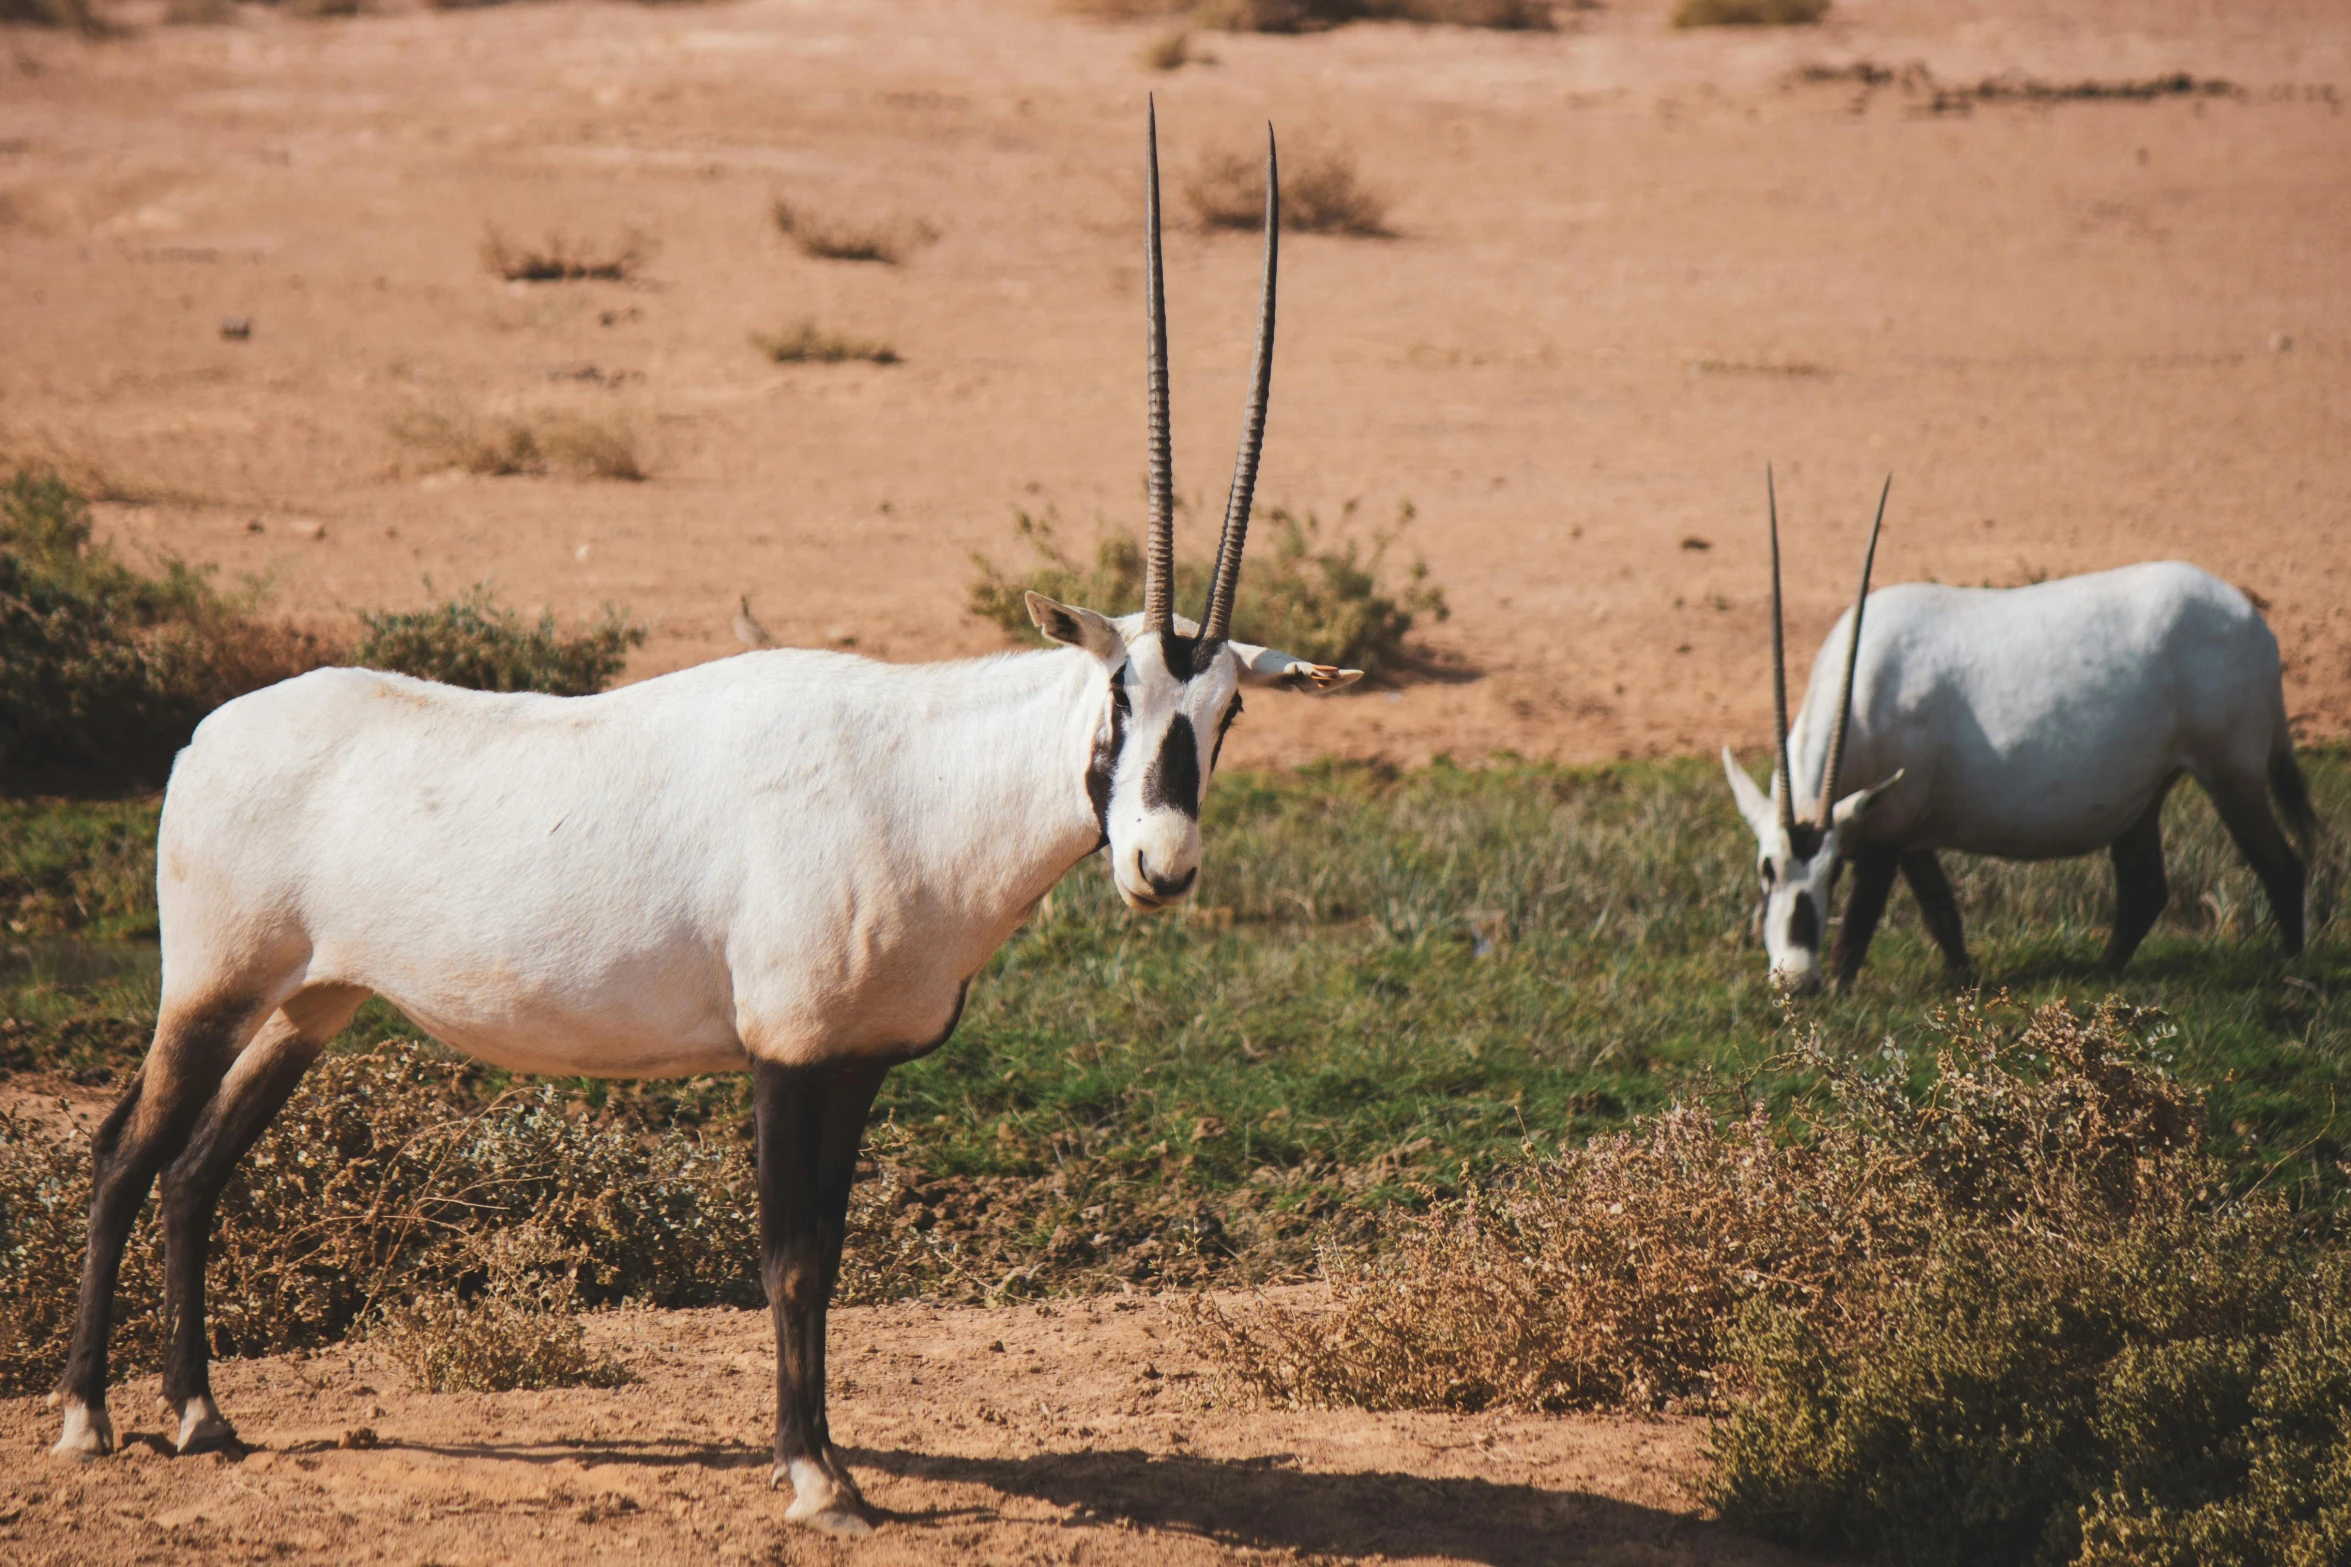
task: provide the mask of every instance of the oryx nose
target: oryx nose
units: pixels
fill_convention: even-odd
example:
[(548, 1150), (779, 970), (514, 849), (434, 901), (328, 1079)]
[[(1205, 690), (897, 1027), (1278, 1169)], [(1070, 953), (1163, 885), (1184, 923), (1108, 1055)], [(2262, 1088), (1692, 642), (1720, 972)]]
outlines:
[(1167, 901), (1183, 897), (1192, 888), (1198, 873), (1198, 866), (1191, 867), (1177, 876), (1163, 876), (1153, 871), (1147, 854), (1138, 850), (1136, 856), (1136, 868), (1140, 877), (1156, 897)]

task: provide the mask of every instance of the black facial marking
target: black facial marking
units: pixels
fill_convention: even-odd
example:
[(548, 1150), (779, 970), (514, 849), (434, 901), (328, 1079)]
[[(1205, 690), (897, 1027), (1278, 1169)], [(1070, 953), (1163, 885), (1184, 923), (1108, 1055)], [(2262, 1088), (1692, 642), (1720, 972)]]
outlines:
[(1121, 673), (1113, 674), (1110, 682), (1111, 710), (1107, 730), (1098, 738), (1090, 759), (1085, 779), (1086, 789), (1097, 820), (1100, 836), (1096, 849), (1107, 846), (1109, 840), (1107, 828), (1115, 770), (1124, 741), (1131, 706)]
[(1815, 825), (1799, 822), (1790, 836), (1790, 846), (1793, 858), (1799, 862), (1809, 862), (1816, 854), (1823, 839), (1823, 834)]
[(1162, 636), (1164, 661), (1171, 676), (1179, 681), (1189, 681), (1199, 667), (1204, 667), (1209, 660), (1201, 655), (1207, 650), (1201, 642), (1176, 635)]
[(1820, 922), (1809, 891), (1798, 891), (1795, 896), (1789, 922), (1789, 939), (1792, 945), (1800, 949), (1810, 950), (1817, 949), (1820, 941)]
[(1227, 733), (1243, 709), (1242, 699), (1237, 695), (1220, 720), (1213, 745), (1210, 767), (1213, 772), (1221, 756), (1221, 749)]
[(1195, 732), (1189, 718), (1179, 713), (1170, 722), (1160, 749), (1144, 780), (1144, 800), (1147, 808), (1171, 808), (1197, 818), (1201, 784)]

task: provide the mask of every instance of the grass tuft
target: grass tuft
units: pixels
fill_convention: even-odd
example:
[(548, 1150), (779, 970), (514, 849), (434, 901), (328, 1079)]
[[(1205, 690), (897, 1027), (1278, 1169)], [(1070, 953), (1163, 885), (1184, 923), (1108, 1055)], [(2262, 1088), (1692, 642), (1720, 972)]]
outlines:
[(477, 1289), (443, 1288), (386, 1308), (368, 1334), (408, 1371), (413, 1385), (422, 1392), (500, 1392), (578, 1386), (613, 1387), (630, 1380), (625, 1366), (589, 1352), (578, 1315), (580, 1251), (563, 1247), (541, 1227), (527, 1223), (514, 1229), (470, 1234), (464, 1245), (483, 1280)]
[(427, 463), (488, 477), (553, 475), (579, 480), (642, 482), (649, 474), (633, 428), (622, 417), (547, 410), (505, 415), (488, 414), (456, 402), (412, 410), (393, 419), (389, 428), (396, 439), (417, 451)]
[(1831, 0), (1681, 0), (1671, 20), (1675, 28), (1727, 26), (1777, 26), (1810, 25), (1822, 21), (1829, 9)]
[(551, 233), (536, 247), (512, 243), (494, 225), (486, 230), (480, 252), (486, 268), (508, 281), (535, 282), (592, 280), (623, 281), (635, 276), (648, 254), (646, 238), (632, 231), (602, 245)]
[(772, 334), (753, 334), (751, 340), (760, 351), (777, 363), (823, 363), (868, 362), (879, 366), (900, 363), (899, 355), (887, 344), (851, 338), (819, 329), (812, 320), (804, 320)]
[[(1386, 199), (1364, 184), (1349, 153), (1336, 149), (1309, 150), (1289, 162), (1282, 175), (1282, 222), (1286, 231), (1387, 238)], [(1226, 152), (1208, 155), (1188, 176), (1183, 189), (1199, 223), (1206, 227), (1257, 231), (1264, 222), (1265, 186), (1263, 152)]]
[[(1374, 678), (1396, 676), (1425, 662), (1406, 647), (1415, 625), (1450, 615), (1441, 589), (1429, 581), (1426, 564), (1415, 560), (1400, 583), (1386, 579), (1386, 553), (1415, 515), (1407, 501), (1394, 524), (1361, 541), (1351, 533), (1352, 505), (1328, 540), (1313, 512), (1302, 516), (1277, 507), (1267, 510), (1241, 578), (1233, 619), (1234, 635), (1313, 661), (1363, 669)], [(1058, 541), (1056, 517), (1015, 511), (1015, 532), (1032, 547), (1034, 558), (1028, 569), (1005, 572), (984, 556), (973, 555), (977, 575), (968, 587), (967, 609), (1018, 637), (1037, 639), (1023, 596), (1029, 590), (1116, 616), (1141, 606), (1144, 565), (1141, 541), (1133, 534), (1107, 527), (1099, 530), (1093, 562), (1081, 565)], [(1179, 558), (1176, 596), (1186, 604), (1204, 601), (1211, 562)]]
[(551, 610), (543, 611), (535, 626), (526, 624), (515, 611), (496, 604), (486, 583), (450, 600), (418, 611), (362, 613), (364, 633), (349, 655), (352, 664), (480, 690), (580, 696), (602, 690), (622, 671), (629, 650), (643, 644), (647, 632), (608, 605), (599, 621), (575, 635), (561, 633)]
[(771, 216), (779, 231), (791, 239), (804, 255), (818, 259), (898, 265), (915, 250), (939, 238), (936, 230), (926, 223), (898, 218), (871, 220), (821, 214), (791, 203), (779, 195), (771, 199)]
[(1171, 72), (1202, 58), (1192, 53), (1192, 34), (1188, 28), (1178, 27), (1156, 37), (1139, 52), (1138, 59), (1145, 69), (1161, 72)]

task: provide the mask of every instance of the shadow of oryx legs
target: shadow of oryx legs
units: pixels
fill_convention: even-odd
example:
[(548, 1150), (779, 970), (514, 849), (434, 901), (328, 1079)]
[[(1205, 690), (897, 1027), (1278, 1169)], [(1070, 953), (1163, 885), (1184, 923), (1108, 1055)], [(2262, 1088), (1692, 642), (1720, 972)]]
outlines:
[(786, 1518), (830, 1534), (854, 1537), (871, 1531), (872, 1515), (830, 1437), (826, 1413), (825, 1348), (827, 1308), (839, 1273), (849, 1195), (866, 1120), (886, 1067), (865, 1065), (794, 1068), (760, 1062), (753, 1064), (763, 1278), (777, 1334), (777, 1415), (772, 1484), (790, 1483), (796, 1493)]

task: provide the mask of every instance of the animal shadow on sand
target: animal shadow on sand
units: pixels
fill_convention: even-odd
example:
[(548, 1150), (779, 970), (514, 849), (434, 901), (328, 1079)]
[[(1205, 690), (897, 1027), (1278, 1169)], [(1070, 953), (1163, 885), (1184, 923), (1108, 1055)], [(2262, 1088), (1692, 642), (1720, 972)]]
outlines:
[[(851, 1462), (905, 1478), (974, 1485), (1077, 1509), (1076, 1522), (1113, 1523), (1191, 1533), (1235, 1547), (1348, 1557), (1366, 1554), (1454, 1559), (1507, 1567), (1624, 1560), (1627, 1547), (1668, 1559), (1765, 1565), (1802, 1559), (1702, 1520), (1588, 1493), (1469, 1478), (1433, 1478), (1389, 1472), (1324, 1473), (1300, 1470), (1281, 1457), (1222, 1459), (1126, 1449), (1044, 1453), (1022, 1458), (975, 1458), (853, 1448)], [(922, 1523), (927, 1515), (899, 1514), (899, 1526)]]

